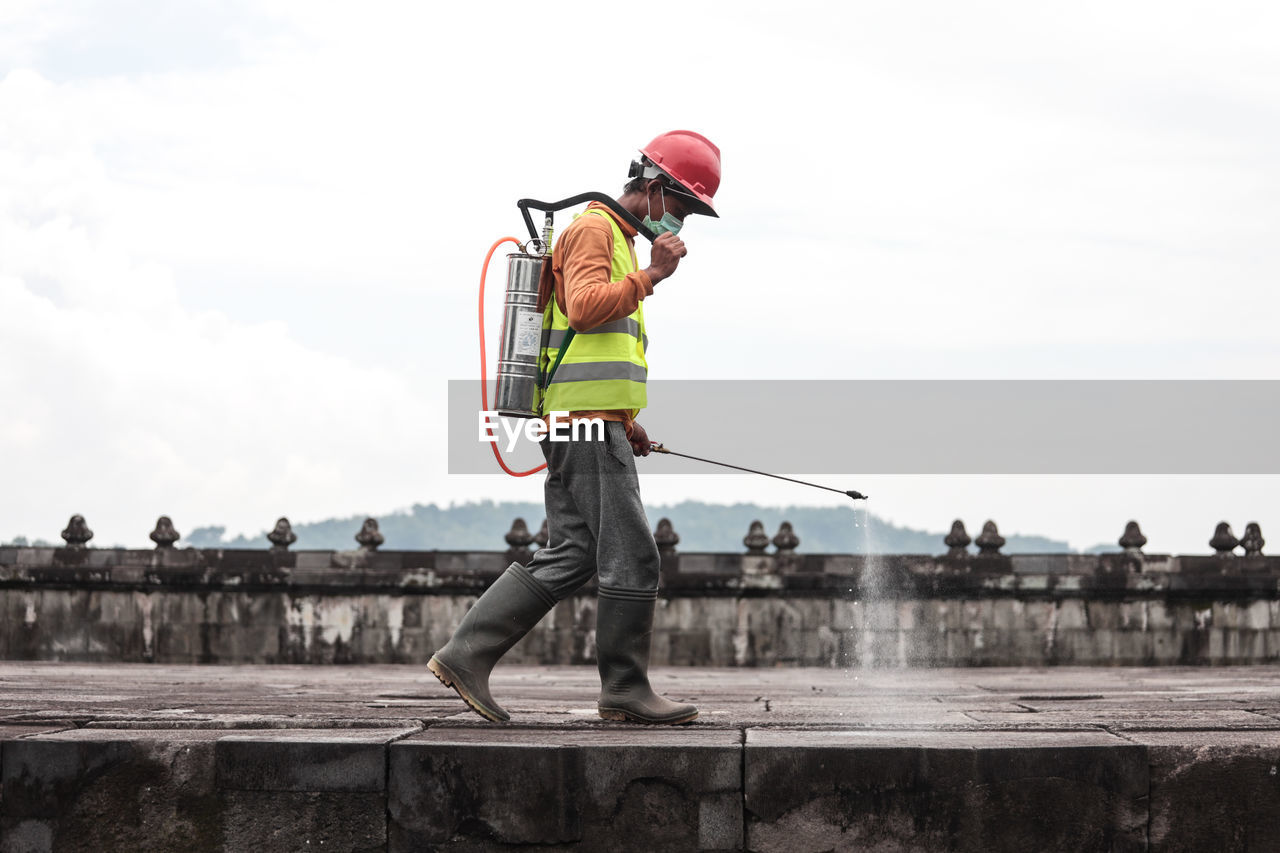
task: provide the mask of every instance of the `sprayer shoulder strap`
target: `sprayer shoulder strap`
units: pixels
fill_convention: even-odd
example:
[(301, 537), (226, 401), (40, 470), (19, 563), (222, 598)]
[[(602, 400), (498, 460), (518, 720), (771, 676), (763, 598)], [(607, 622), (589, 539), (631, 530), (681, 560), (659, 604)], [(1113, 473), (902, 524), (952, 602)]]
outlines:
[(568, 349), (570, 344), (576, 333), (572, 328), (568, 328), (565, 333), (557, 353), (556, 359), (546, 374), (543, 381), (542, 386), (544, 390), (550, 386), (554, 375), (557, 369), (560, 365)]

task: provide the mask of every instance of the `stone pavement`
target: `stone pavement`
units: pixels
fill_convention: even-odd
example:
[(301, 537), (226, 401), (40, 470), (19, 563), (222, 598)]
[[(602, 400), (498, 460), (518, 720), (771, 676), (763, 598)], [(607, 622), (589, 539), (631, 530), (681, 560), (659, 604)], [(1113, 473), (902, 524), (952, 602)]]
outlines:
[(593, 710), (598, 682), (594, 667), (498, 667), (493, 692), (514, 715), (511, 724), (491, 724), (472, 714), (421, 667), (179, 666), (0, 662), (0, 851), (89, 850), (579, 850), (1280, 850), (1280, 667), (875, 670), (666, 668), (653, 672), (655, 687), (673, 698), (699, 702), (702, 717), (689, 727), (653, 728), (600, 721)]

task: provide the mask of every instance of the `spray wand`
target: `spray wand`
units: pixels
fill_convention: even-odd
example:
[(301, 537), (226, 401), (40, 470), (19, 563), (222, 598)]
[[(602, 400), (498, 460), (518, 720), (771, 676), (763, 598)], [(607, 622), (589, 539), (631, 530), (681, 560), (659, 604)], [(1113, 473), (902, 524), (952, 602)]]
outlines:
[(835, 492), (846, 495), (854, 500), (867, 499), (866, 495), (854, 490), (842, 491), (834, 488), (740, 466), (677, 452), (667, 449), (660, 443), (651, 443), (651, 451), (676, 456), (693, 460), (787, 481), (811, 487)]

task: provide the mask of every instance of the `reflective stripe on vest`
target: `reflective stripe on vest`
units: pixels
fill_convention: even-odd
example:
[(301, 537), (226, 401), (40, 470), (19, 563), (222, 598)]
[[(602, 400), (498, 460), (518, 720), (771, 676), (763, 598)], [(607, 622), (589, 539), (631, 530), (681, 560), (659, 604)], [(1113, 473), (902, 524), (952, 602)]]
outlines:
[[(631, 316), (617, 320), (612, 321), (584, 332), (578, 332), (574, 335), (583, 335), (613, 333), (620, 333), (627, 334), (634, 338), (642, 338), (647, 350), (647, 336), (642, 335), (639, 322)], [(546, 329), (544, 336), (544, 345), (557, 350), (561, 345), (567, 330), (559, 329)]]
[[(550, 384), (541, 395), (540, 408), (543, 414), (553, 411), (626, 410), (634, 417), (647, 403), (645, 384), (648, 369), (644, 354), (648, 344), (641, 302), (631, 315), (573, 335), (564, 356), (551, 378)], [(542, 341), (539, 366), (543, 375), (554, 365), (569, 328), (568, 318), (560, 310), (557, 301), (552, 297), (544, 313)], [(580, 215), (593, 213), (602, 217), (609, 223), (613, 237), (610, 281), (618, 281), (637, 270), (633, 249), (612, 217), (600, 210), (589, 210)]]
[(564, 382), (576, 382), (594, 380), (621, 379), (642, 383), (646, 382), (647, 370), (642, 366), (622, 361), (603, 362), (563, 363), (556, 373), (553, 384)]

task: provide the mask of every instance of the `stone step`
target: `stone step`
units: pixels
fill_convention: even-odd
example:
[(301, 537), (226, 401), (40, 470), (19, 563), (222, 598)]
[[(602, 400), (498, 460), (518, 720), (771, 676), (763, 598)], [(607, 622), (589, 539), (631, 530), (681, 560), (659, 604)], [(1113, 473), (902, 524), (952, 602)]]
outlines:
[(285, 730), (258, 731), (0, 727), (0, 851), (143, 851), (448, 850), (555, 849), (593, 851), (709, 850), (818, 851), (851, 849), (1002, 851), (1280, 849), (1280, 813), (1273, 807), (1280, 790), (1280, 731), (1147, 731), (1118, 735), (1102, 731), (957, 731), (677, 728), (563, 729), (456, 725), (431, 729)]
[(657, 690), (699, 704), (702, 716), (689, 726), (666, 728), (604, 722), (594, 712), (598, 675), (591, 667), (498, 667), (492, 685), (514, 717), (510, 724), (493, 725), (468, 712), (421, 667), (222, 667), (61, 664), (0, 662), (0, 853), (39, 851), (269, 851), (724, 850), (786, 851), (879, 850), (1039, 851), (1280, 850), (1280, 669), (1275, 667), (880, 670), (663, 668), (650, 672)]

